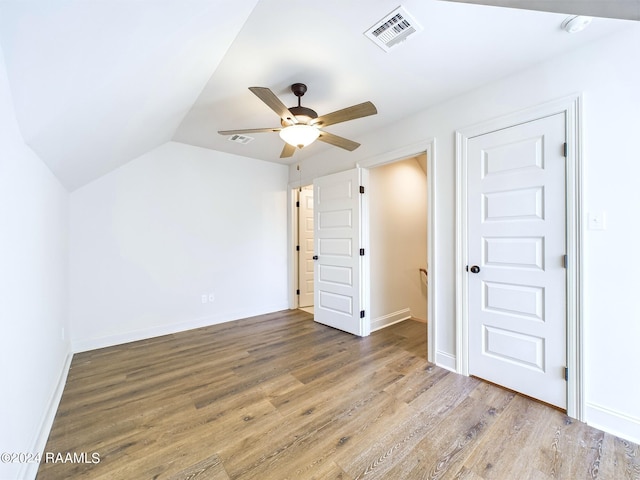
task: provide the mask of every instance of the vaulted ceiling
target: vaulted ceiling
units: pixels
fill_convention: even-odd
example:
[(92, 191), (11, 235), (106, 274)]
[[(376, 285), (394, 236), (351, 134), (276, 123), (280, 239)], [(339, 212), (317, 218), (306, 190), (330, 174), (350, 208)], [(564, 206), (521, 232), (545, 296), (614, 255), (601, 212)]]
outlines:
[(221, 129), (279, 127), (278, 116), (247, 89), (251, 86), (269, 87), (290, 107), (297, 103), (288, 86), (301, 81), (310, 88), (301, 103), (323, 114), (370, 99), (377, 107), (378, 115), (327, 127), (327, 131), (358, 141), (363, 132), (383, 128), (408, 115), (629, 27), (634, 21), (596, 18), (589, 28), (578, 34), (568, 34), (559, 27), (568, 15), (434, 0), (407, 0), (402, 4), (424, 29), (387, 53), (367, 39), (362, 33), (399, 5), (393, 0), (307, 2), (300, 0), (152, 0), (141, 2), (118, 0), (0, 0), (0, 41), (20, 129), (25, 140), (71, 192), (144, 153), (170, 140), (269, 161), (291, 163), (334, 147), (318, 142), (281, 161), (282, 140), (274, 133), (258, 133), (248, 145), (237, 144), (216, 133)]

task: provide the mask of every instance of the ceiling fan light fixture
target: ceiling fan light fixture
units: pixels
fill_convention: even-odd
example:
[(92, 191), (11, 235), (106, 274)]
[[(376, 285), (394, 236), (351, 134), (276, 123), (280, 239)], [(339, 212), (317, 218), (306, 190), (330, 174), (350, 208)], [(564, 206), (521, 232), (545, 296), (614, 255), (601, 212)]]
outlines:
[(300, 148), (302, 148), (313, 143), (318, 138), (320, 133), (319, 129), (313, 126), (302, 124), (288, 126), (282, 129), (279, 134), (282, 139), (283, 140), (290, 145)]

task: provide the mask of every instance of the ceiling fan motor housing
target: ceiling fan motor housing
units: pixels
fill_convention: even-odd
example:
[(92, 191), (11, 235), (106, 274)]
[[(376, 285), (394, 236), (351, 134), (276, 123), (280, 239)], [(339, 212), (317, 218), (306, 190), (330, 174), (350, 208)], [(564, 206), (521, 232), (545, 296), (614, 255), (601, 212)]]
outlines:
[[(310, 121), (318, 117), (318, 114), (312, 109), (300, 106), (296, 106), (294, 107), (290, 107), (289, 110), (296, 118), (299, 124), (300, 123), (306, 124)], [(296, 123), (294, 119), (281, 119), (281, 124), (285, 127)]]
[(291, 90), (294, 94), (295, 96), (299, 97), (303, 96), (306, 92), (307, 91), (307, 87), (305, 84), (301, 83), (295, 83), (291, 85)]
[(281, 123), (284, 127), (298, 123), (306, 124), (310, 121), (318, 117), (318, 114), (312, 109), (301, 106), (301, 97), (307, 92), (307, 86), (302, 83), (295, 83), (291, 85), (291, 91), (298, 99), (298, 106), (290, 107), (289, 110), (296, 118), (296, 119), (285, 118), (281, 119)]

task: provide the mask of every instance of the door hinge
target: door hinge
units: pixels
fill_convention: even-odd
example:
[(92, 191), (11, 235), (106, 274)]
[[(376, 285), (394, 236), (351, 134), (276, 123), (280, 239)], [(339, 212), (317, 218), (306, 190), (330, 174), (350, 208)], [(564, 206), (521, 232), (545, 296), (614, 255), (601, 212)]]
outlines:
[(360, 256), (364, 256), (365, 254), (365, 250), (364, 248), (360, 248), (359, 252)]
[(300, 295), (300, 291), (298, 288), (296, 291), (296, 295)]
[(563, 156), (566, 158), (568, 155), (568, 144), (565, 142), (563, 145)]
[(359, 192), (360, 194), (364, 194), (365, 192), (365, 188), (364, 186), (360, 186), (359, 188)]
[(568, 267), (568, 257), (565, 253), (565, 255), (563, 255), (563, 266), (566, 270)]
[(361, 310), (360, 313), (360, 318), (365, 318), (365, 310)]
[(300, 251), (300, 247), (298, 244), (296, 247), (296, 251)]
[(296, 207), (300, 207), (300, 202), (298, 201), (296, 201)]
[(564, 377), (565, 381), (568, 381), (568, 367), (565, 367), (564, 370)]

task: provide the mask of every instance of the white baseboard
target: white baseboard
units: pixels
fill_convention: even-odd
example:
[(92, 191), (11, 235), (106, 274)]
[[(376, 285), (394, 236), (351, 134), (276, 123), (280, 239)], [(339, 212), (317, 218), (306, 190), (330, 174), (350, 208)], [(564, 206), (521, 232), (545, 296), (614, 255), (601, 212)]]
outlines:
[(378, 330), (411, 318), (411, 313), (409, 308), (406, 308), (371, 320), (371, 332)]
[(593, 403), (587, 402), (585, 410), (585, 422), (589, 425), (621, 438), (625, 439), (640, 445), (640, 418), (633, 417)]
[(444, 368), (453, 372), (457, 374), (456, 365), (456, 358), (455, 356), (445, 352), (437, 351), (435, 357), (435, 362), (437, 366)]
[[(46, 445), (64, 389), (73, 356), (73, 352), (69, 351), (66, 356), (59, 376), (57, 384), (50, 398), (40, 423), (36, 437), (29, 452), (38, 453), (43, 456)], [(27, 480), (32, 480), (36, 478), (39, 465), (38, 463), (23, 463), (18, 473), (18, 479)]]
[(191, 320), (156, 326), (107, 336), (83, 339), (72, 339), (72, 351), (76, 353), (123, 344), (146, 339), (180, 332), (241, 319), (288, 309), (288, 303), (284, 303), (260, 308), (254, 308), (233, 312), (229, 312), (193, 319)]

